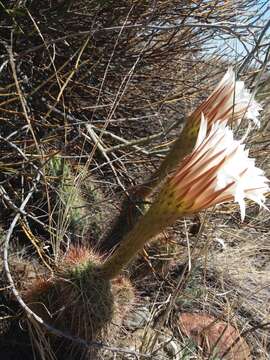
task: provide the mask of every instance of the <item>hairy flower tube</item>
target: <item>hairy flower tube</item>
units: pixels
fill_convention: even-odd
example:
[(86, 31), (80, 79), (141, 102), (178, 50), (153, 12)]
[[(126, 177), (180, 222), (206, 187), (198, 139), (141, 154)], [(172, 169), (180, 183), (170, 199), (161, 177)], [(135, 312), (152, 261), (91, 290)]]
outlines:
[(127, 236), (123, 239), (118, 248), (101, 266), (104, 276), (110, 278), (115, 277), (121, 270), (151, 238), (159, 233), (166, 227), (182, 216), (190, 215), (218, 204), (230, 201), (237, 201), (240, 206), (242, 221), (245, 215), (245, 198), (253, 200), (264, 207), (265, 198), (264, 194), (269, 190), (268, 181), (263, 171), (255, 166), (255, 160), (248, 157), (248, 152), (242, 142), (234, 139), (232, 132), (225, 123), (216, 122), (209, 131), (207, 121), (203, 115), (196, 144), (193, 151), (166, 180), (156, 199), (146, 214), (140, 218), (135, 226)]
[[(207, 124), (207, 132), (209, 132), (212, 126), (217, 122), (225, 124), (239, 123), (243, 117), (251, 120), (255, 124), (259, 126), (259, 122), (258, 118), (261, 107), (245, 87), (243, 81), (236, 81), (236, 75), (230, 67), (217, 86), (210, 95), (188, 118), (183, 130), (172, 146), (169, 152), (157, 170), (151, 176), (148, 180), (136, 188), (130, 195), (131, 200), (127, 198), (123, 205), (123, 212), (109, 234), (105, 238), (103, 242), (105, 248), (110, 249), (122, 239), (127, 230), (131, 228), (141, 214), (137, 209), (151, 193), (156, 186), (166, 178), (169, 173), (175, 169), (184, 158), (186, 156), (191, 153), (195, 145), (199, 131), (201, 118), (201, 114), (204, 113)], [(126, 213), (131, 214), (131, 222), (127, 218)], [(127, 224), (124, 228), (123, 224)]]

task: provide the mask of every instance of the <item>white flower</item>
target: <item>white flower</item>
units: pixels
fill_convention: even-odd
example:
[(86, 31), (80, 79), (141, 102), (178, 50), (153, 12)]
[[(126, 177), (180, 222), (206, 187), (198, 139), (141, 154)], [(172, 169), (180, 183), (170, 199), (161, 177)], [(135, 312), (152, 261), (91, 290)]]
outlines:
[(235, 201), (239, 203), (241, 212), (241, 219), (243, 220), (245, 216), (245, 198), (250, 199), (256, 202), (261, 206), (264, 206), (265, 198), (264, 194), (269, 191), (268, 180), (264, 175), (263, 171), (255, 166), (255, 160), (248, 157), (248, 150), (245, 150), (245, 145), (240, 141), (234, 140), (232, 132), (225, 123), (215, 122), (207, 135), (207, 120), (202, 114), (201, 124), (196, 145), (192, 153), (181, 163), (179, 168), (169, 177), (160, 194), (158, 202), (164, 210), (166, 208), (166, 200), (171, 212), (173, 208), (180, 214), (190, 214), (207, 208), (214, 205), (230, 201)]
[(255, 125), (260, 126), (259, 118), (259, 113), (262, 109), (261, 105), (256, 102), (250, 92), (245, 87), (243, 81), (236, 81), (236, 77), (232, 68), (229, 68), (217, 86), (210, 95), (195, 111), (190, 117), (190, 121), (200, 122), (201, 114), (203, 112), (208, 121), (208, 128), (217, 121), (222, 122), (236, 122), (240, 123), (243, 118), (246, 118), (253, 121)]

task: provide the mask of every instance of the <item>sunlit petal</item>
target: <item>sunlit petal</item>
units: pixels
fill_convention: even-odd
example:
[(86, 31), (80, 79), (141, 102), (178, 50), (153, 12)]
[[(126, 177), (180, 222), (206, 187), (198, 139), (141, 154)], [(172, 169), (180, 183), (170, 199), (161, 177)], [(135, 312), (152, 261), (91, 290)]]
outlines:
[(201, 113), (203, 113), (208, 120), (208, 127), (218, 121), (221, 122), (236, 122), (239, 124), (243, 118), (253, 121), (255, 125), (260, 126), (259, 116), (262, 109), (261, 105), (256, 102), (253, 95), (246, 89), (243, 81), (236, 81), (236, 76), (232, 68), (229, 68), (219, 83), (210, 95), (194, 112), (188, 120), (192, 123), (199, 123), (200, 121)]

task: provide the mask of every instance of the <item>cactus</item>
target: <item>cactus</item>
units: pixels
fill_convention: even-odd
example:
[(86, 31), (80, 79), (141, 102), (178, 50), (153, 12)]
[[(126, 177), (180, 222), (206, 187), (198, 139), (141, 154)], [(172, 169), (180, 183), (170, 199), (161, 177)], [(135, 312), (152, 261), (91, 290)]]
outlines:
[[(64, 332), (80, 338), (89, 342), (102, 339), (103, 341), (111, 337), (110, 330), (110, 323), (120, 325), (123, 318), (129, 310), (134, 298), (134, 293), (133, 288), (128, 280), (120, 276), (115, 279), (111, 282), (105, 278), (101, 277), (97, 268), (100, 263), (100, 259), (91, 251), (85, 248), (71, 248), (67, 254), (62, 260), (55, 272), (53, 276), (43, 276), (36, 278), (24, 293), (24, 298), (30, 308), (40, 316), (44, 319), (43, 320)], [(97, 356), (98, 348), (94, 348), (86, 349), (79, 345), (58, 337), (51, 335), (49, 339), (51, 346), (61, 358), (70, 359), (79, 358), (87, 356), (93, 357)]]
[(48, 169), (47, 173), (49, 177), (51, 177), (56, 188), (57, 197), (54, 201), (55, 214), (58, 218), (56, 222), (62, 219), (63, 223), (68, 229), (79, 235), (83, 233), (86, 225), (85, 214), (85, 202), (81, 194), (79, 186), (77, 186), (75, 177), (68, 162), (64, 159), (57, 155), (54, 155), (48, 163)]

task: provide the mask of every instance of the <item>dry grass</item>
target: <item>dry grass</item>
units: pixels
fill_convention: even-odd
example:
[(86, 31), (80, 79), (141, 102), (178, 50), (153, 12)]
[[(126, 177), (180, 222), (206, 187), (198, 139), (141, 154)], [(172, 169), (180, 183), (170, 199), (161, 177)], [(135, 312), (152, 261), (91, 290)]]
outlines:
[[(2, 245), (12, 221), (20, 213), (21, 217), (12, 231), (9, 260), (16, 285), (21, 291), (20, 281), (31, 278), (37, 269), (51, 275), (61, 263), (61, 256), (73, 245), (90, 244), (95, 248), (121, 207), (120, 195), (128, 193), (130, 187), (141, 182), (158, 164), (178, 132), (185, 117), (198, 102), (208, 94), (216, 79), (232, 60), (224, 60), (222, 52), (208, 41), (218, 35), (223, 45), (236, 35), (244, 44), (258, 38), (263, 28), (237, 26), (236, 14), (245, 16), (247, 22), (258, 20), (252, 12), (254, 1), (242, 0), (235, 5), (233, 1), (127, 1), (57, 1), (0, 1), (0, 8), (3, 13), (3, 24), (0, 29), (1, 76), (0, 99), (0, 181), (1, 241)], [(132, 330), (122, 326), (121, 332), (100, 355), (106, 358), (117, 359), (146, 358), (131, 352), (147, 353), (151, 358), (200, 359), (205, 357), (195, 343), (185, 337), (180, 330), (178, 318), (181, 311), (205, 311), (235, 325), (245, 336), (255, 359), (267, 359), (269, 355), (269, 324), (263, 325), (269, 321), (269, 221), (266, 213), (258, 214), (256, 207), (251, 207), (246, 222), (241, 225), (236, 207), (225, 206), (210, 214), (180, 222), (142, 255), (129, 270), (137, 295), (134, 311), (143, 304), (149, 307), (149, 320), (144, 329)], [(43, 359), (54, 359), (43, 328), (31, 319), (31, 326), (20, 328), (21, 309), (13, 295), (3, 272), (1, 276), (0, 309), (1, 330), (5, 336), (0, 338), (0, 357), (32, 360), (34, 355)], [(252, 133), (249, 138), (252, 154), (269, 174), (269, 107), (266, 106), (265, 117), (261, 131)], [(235, 62), (252, 84), (259, 66), (255, 58), (266, 50), (257, 42), (257, 50), (244, 58), (236, 57)], [(265, 81), (261, 87), (260, 98), (267, 104), (269, 90)], [(172, 339), (178, 349), (174, 358), (165, 347)], [(18, 209), (30, 193), (25, 211)], [(132, 351), (120, 355), (121, 346)], [(205, 52), (211, 46), (215, 47), (207, 56)], [(114, 324), (115, 333), (119, 332), (119, 324)]]

